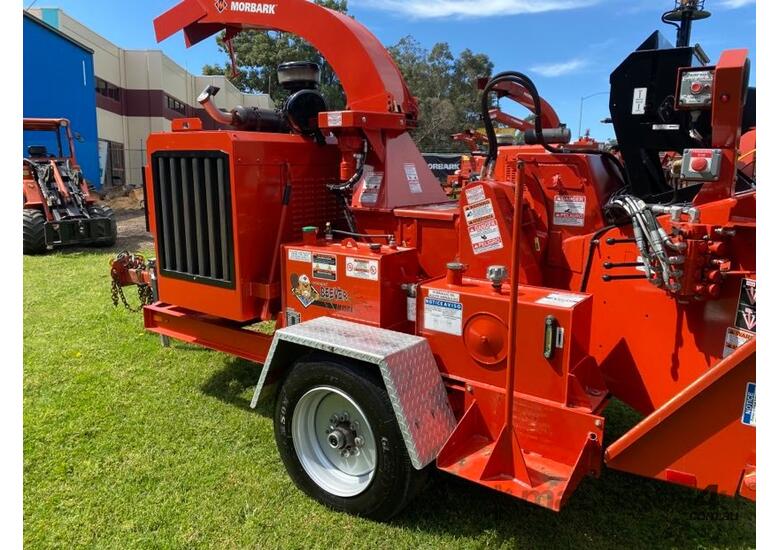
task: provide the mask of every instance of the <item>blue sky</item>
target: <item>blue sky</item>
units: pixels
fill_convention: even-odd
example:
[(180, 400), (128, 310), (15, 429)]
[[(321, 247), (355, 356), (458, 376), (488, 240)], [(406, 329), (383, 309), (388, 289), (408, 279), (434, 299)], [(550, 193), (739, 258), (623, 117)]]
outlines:
[[(426, 47), (442, 40), (448, 42), (455, 53), (467, 48), (488, 54), (498, 70), (519, 70), (530, 75), (543, 95), (575, 133), (578, 125), (580, 97), (609, 90), (609, 74), (631, 50), (635, 49), (653, 30), (661, 29), (670, 41), (674, 40), (674, 29), (660, 22), (660, 13), (674, 6), (672, 0), (475, 0), (349, 0), (350, 12), (387, 45), (410, 33)], [(184, 48), (182, 36), (176, 36), (157, 46), (154, 39), (152, 19), (176, 4), (176, 0), (37, 0), (34, 7), (58, 7), (125, 49), (160, 48), (189, 71), (198, 73), (204, 64), (224, 61), (212, 39), (189, 50)], [(707, 0), (705, 6), (714, 16), (694, 26), (693, 40), (700, 43), (715, 62), (723, 49), (747, 47), (754, 62), (752, 80), (755, 84), (756, 15), (755, 0)], [(608, 115), (608, 95), (599, 95), (585, 102), (583, 128), (591, 128), (594, 136), (600, 139), (611, 137), (613, 129), (598, 122)], [(25, 0), (25, 8), (34, 0)]]

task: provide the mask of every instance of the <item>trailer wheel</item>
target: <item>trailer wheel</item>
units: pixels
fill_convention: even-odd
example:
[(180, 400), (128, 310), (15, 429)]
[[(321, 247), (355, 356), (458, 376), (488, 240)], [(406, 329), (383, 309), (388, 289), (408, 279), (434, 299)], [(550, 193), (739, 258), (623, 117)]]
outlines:
[(380, 377), (369, 367), (326, 359), (297, 362), (282, 385), (277, 399), (275, 415), (275, 438), (282, 461), (295, 484), (310, 497), (336, 510), (380, 521), (388, 520), (400, 511), (424, 484), (426, 471), (416, 471), (411, 463), (388, 396)]
[(42, 254), (46, 252), (45, 229), (46, 218), (41, 211), (33, 209), (23, 209), (23, 254), (30, 255)]
[(110, 225), (111, 227), (109, 235), (96, 240), (94, 244), (95, 246), (104, 247), (114, 246), (117, 239), (117, 226), (113, 209), (106, 205), (98, 204), (94, 204), (88, 207), (88, 213), (90, 217), (101, 218), (106, 218), (110, 220)]

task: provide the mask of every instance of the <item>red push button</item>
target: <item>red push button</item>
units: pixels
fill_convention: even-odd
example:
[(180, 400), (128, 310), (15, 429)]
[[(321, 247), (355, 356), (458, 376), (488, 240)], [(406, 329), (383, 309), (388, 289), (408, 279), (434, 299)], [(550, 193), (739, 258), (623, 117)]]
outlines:
[(702, 92), (704, 87), (703, 86), (700, 82), (693, 82), (691, 85), (691, 92), (696, 95), (701, 93)]
[(708, 169), (709, 163), (706, 158), (699, 157), (692, 159), (691, 164), (691, 169), (695, 172), (702, 172)]

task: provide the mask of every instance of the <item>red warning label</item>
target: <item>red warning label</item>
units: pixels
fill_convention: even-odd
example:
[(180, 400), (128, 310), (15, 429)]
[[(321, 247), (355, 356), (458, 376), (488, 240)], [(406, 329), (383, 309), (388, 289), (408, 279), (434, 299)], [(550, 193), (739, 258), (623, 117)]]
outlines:
[(563, 226), (581, 227), (585, 226), (586, 197), (582, 195), (556, 195), (554, 198), (554, 216), (553, 221), (554, 225)]
[(503, 243), (492, 202), (489, 198), (485, 200), (464, 207), (464, 215), (467, 225), (474, 254), (478, 255), (503, 248)]

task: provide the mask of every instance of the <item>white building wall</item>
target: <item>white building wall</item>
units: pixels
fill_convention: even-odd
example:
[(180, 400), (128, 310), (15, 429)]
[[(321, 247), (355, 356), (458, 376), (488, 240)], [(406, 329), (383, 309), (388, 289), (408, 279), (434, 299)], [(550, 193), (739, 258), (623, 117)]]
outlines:
[[(242, 93), (223, 76), (193, 76), (160, 50), (123, 50), (71, 17), (61, 10), (57, 10), (60, 31), (88, 47), (94, 51), (95, 76), (126, 90), (160, 91), (194, 108), (199, 108), (196, 100), (201, 91), (211, 84), (222, 89), (214, 101), (219, 108), (228, 110), (239, 105), (267, 108), (273, 108), (273, 102), (267, 94), (255, 95)], [(144, 163), (143, 153), (146, 140), (151, 132), (171, 131), (171, 121), (166, 118), (157, 116), (129, 116), (121, 115), (98, 107), (98, 138), (121, 144), (125, 149), (126, 184), (141, 184), (141, 167)], [(42, 19), (40, 9), (33, 8), (30, 13)]]

